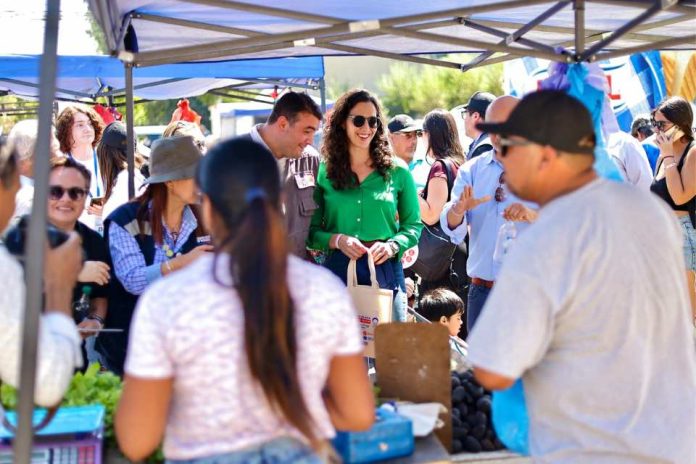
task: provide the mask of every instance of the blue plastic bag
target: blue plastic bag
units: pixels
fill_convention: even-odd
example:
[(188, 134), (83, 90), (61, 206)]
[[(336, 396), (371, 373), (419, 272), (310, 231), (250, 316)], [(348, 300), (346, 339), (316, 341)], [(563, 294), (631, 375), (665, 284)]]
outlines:
[(497, 435), (500, 441), (509, 449), (522, 455), (529, 455), (528, 436), (529, 422), (522, 380), (518, 379), (513, 386), (506, 390), (496, 391), (492, 393), (492, 422)]

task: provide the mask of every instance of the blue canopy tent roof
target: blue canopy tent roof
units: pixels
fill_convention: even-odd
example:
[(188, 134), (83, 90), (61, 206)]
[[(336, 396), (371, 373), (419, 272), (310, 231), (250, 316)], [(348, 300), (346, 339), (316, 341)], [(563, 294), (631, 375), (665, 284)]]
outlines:
[[(271, 88), (275, 86), (306, 87), (318, 88), (324, 76), (324, 66), (322, 57), (291, 58), (206, 62), (173, 64), (133, 69), (134, 94), (144, 99), (167, 99), (201, 95), (211, 90), (225, 87), (244, 88)], [(57, 63), (56, 94), (58, 98), (95, 98), (125, 94), (125, 80), (123, 64), (118, 59), (107, 56), (60, 56)], [(39, 93), (40, 56), (15, 55), (0, 57), (0, 90), (6, 90), (20, 96), (37, 97)]]

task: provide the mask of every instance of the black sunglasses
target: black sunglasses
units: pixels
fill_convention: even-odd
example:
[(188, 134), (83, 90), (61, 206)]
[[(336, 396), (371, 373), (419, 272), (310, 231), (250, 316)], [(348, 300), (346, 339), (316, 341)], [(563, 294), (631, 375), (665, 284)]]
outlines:
[(61, 186), (49, 186), (49, 195), (50, 199), (55, 200), (61, 200), (66, 192), (71, 200), (76, 201), (84, 198), (88, 194), (87, 190), (77, 187), (65, 188)]
[(499, 177), (499, 181), (498, 179), (499, 184), (495, 191), (494, 198), (496, 202), (501, 202), (505, 201), (506, 197), (506, 192), (503, 186), (504, 186), (505, 182), (504, 177), (504, 172), (502, 172)]
[(669, 124), (673, 124), (669, 121), (658, 121), (652, 118), (651, 123), (653, 127), (660, 131), (664, 131), (665, 130), (665, 126)]
[(533, 145), (535, 142), (520, 140), (515, 140), (506, 138), (501, 136), (499, 140), (499, 144), (501, 149), (500, 152), (501, 157), (506, 157), (508, 152), (509, 147), (514, 146), (524, 146)]
[(354, 126), (358, 128), (362, 127), (365, 123), (367, 121), (369, 127), (374, 128), (379, 124), (379, 120), (376, 116), (366, 117), (359, 115), (349, 115), (348, 117), (352, 122)]

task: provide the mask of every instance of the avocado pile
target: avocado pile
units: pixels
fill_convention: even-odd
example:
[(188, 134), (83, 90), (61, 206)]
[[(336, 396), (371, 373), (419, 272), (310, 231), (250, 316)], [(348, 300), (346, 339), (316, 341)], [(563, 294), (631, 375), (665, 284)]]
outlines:
[(503, 445), (498, 439), (492, 426), (491, 411), (491, 393), (487, 391), (474, 380), (473, 371), (469, 370), (461, 373), (451, 372), (452, 400), (453, 452), (458, 453), (464, 451), (474, 453), (485, 451), (494, 451), (504, 449)]

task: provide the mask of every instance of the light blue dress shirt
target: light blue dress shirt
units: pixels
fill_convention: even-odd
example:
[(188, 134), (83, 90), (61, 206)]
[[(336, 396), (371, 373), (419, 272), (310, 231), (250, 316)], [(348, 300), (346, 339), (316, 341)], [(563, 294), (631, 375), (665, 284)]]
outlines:
[[(471, 233), (469, 244), (469, 253), (467, 261), (467, 274), (471, 277), (494, 281), (498, 275), (500, 263), (494, 261), (493, 257), (500, 227), (506, 222), (502, 215), (505, 209), (513, 203), (520, 203), (532, 209), (539, 209), (536, 204), (525, 202), (516, 197), (506, 188), (506, 197), (504, 201), (498, 203), (494, 197), (503, 168), (491, 150), (467, 162), (460, 167), (452, 190), (451, 199), (444, 207), (440, 217), (440, 223), (443, 230), (450, 238), (453, 243), (459, 244), (465, 239), (470, 225)], [(490, 194), (490, 200), (466, 212), (461, 225), (452, 230), (448, 226), (447, 215), (453, 204), (458, 200), (466, 185), (473, 186), (473, 198), (480, 198)], [(519, 234), (527, 227), (528, 223), (516, 222), (516, 227)]]
[(427, 183), (427, 178), (433, 163), (429, 163), (425, 155), (417, 156), (409, 163), (408, 168), (412, 175), (417, 192), (423, 189)]

